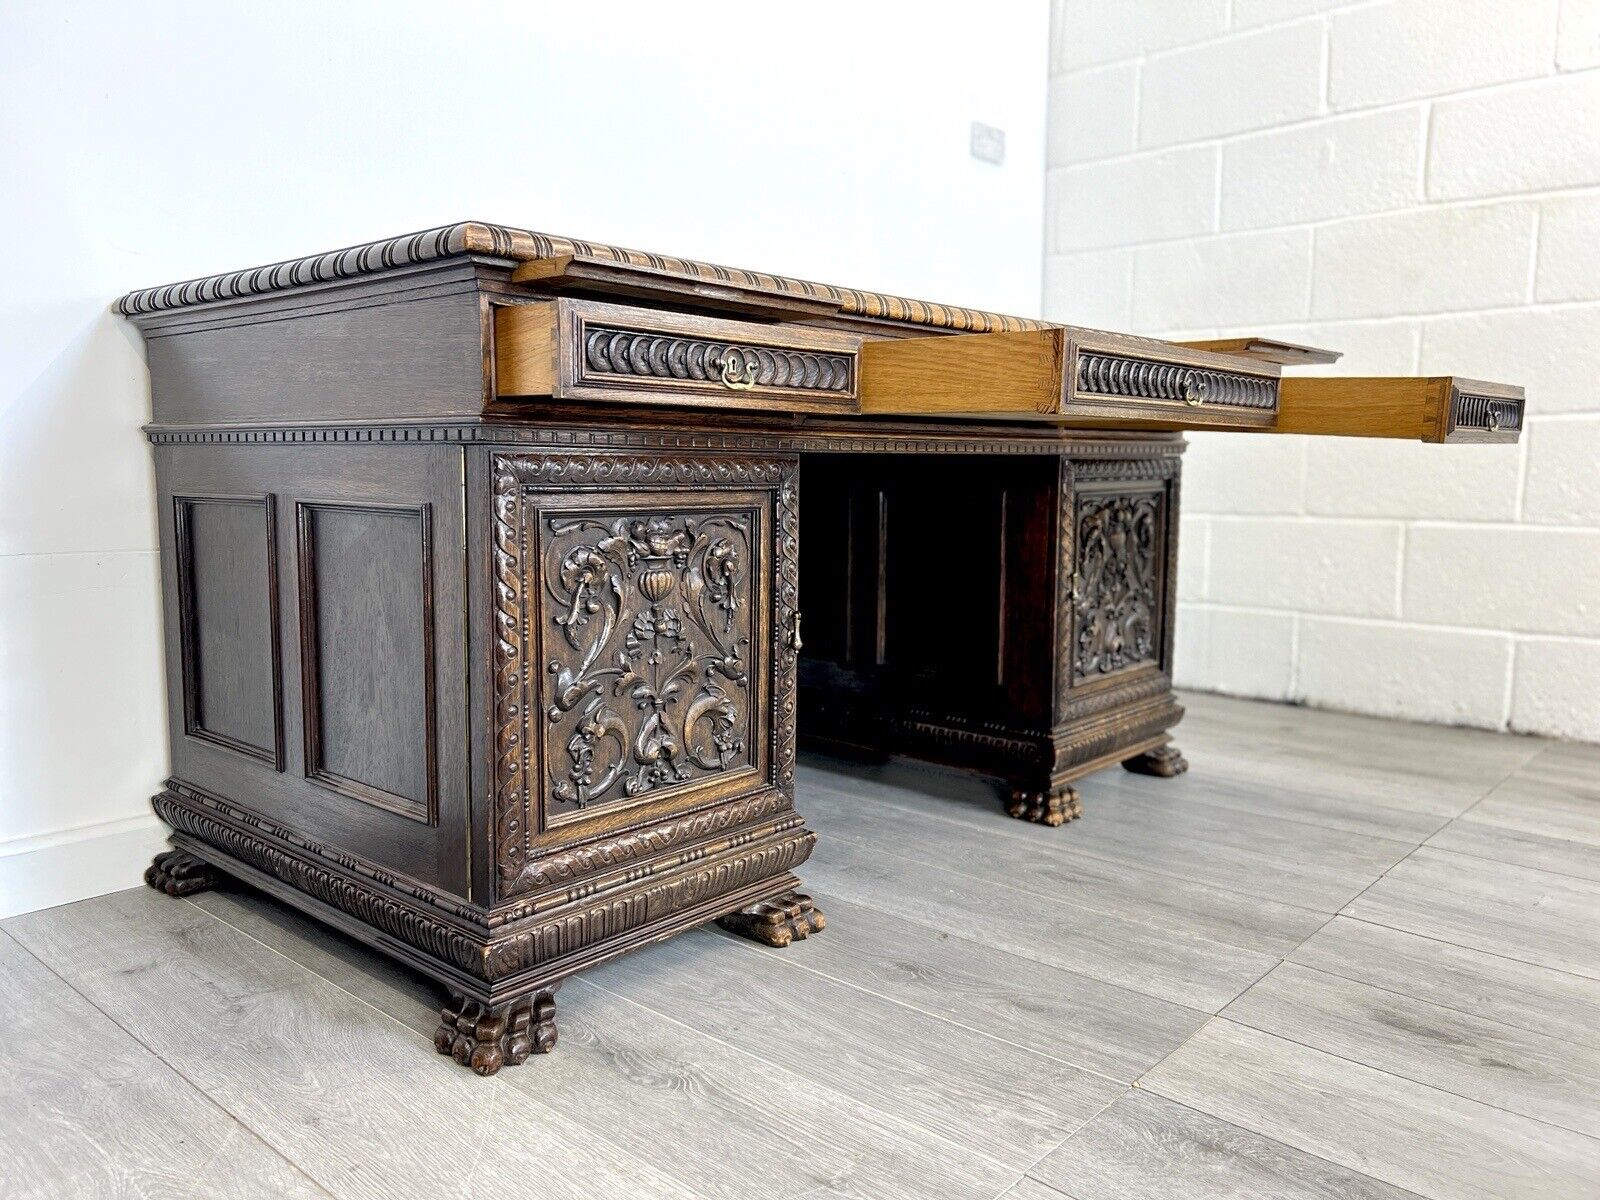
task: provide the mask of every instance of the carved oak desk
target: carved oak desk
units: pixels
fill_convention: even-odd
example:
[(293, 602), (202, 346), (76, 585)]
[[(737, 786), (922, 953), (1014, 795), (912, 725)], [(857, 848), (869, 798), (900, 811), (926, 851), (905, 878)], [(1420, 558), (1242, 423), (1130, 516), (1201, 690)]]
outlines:
[(1185, 769), (1168, 733), (1182, 715), (1170, 689), (1182, 429), (1396, 436), (1443, 442), (1515, 440), (1522, 424), (1521, 390), (1460, 380), (1286, 380), (1280, 368), (1331, 356), (1264, 340), (1182, 346), (827, 286), (471, 222), (292, 262), (138, 292), (118, 302), (147, 338), (159, 496), (172, 773), (153, 806), (176, 833), (146, 879), (179, 895), (234, 875), (411, 964), (450, 990), (436, 1044), (485, 1075), (553, 1045), (556, 984), (573, 971), (713, 919), (777, 946), (823, 927), (794, 874), (815, 841), (793, 806), (797, 725), (817, 739), (937, 759), (998, 777), (1011, 815), (1055, 826), (1080, 812), (1073, 779), (1112, 763), (1162, 775)]

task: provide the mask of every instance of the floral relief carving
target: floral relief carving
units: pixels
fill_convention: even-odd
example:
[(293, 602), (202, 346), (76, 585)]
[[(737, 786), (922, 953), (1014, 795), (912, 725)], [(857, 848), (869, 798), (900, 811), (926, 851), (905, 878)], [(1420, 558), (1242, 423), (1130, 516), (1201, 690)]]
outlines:
[(1077, 526), (1078, 565), (1073, 593), (1074, 623), (1074, 680), (1080, 681), (1158, 660), (1161, 603), (1162, 497), (1158, 492), (1127, 495), (1086, 495), (1079, 500)]
[(546, 784), (552, 810), (558, 813), (634, 796), (751, 764), (750, 692), (753, 612), (752, 512), (636, 513), (598, 517), (543, 513), (542, 580), (548, 596), (549, 631), (544, 640), (550, 679), (544, 716)]

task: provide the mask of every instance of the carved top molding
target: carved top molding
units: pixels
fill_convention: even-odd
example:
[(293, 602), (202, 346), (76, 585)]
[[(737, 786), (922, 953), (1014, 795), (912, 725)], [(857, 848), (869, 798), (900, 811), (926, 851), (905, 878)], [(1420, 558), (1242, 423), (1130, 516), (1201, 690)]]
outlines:
[(518, 263), (566, 259), (588, 265), (619, 268), (834, 306), (844, 315), (965, 331), (988, 332), (1050, 327), (1047, 322), (819, 283), (480, 222), (462, 222), (327, 253), (130, 292), (114, 304), (117, 312), (133, 317), (338, 281), (456, 256), (478, 254)]
[(957, 425), (943, 431), (921, 430), (898, 433), (883, 428), (855, 430), (817, 429), (797, 432), (732, 431), (726, 432), (662, 428), (481, 423), (459, 424), (430, 423), (296, 426), (147, 426), (145, 432), (155, 445), (357, 443), (406, 444), (462, 443), (563, 448), (573, 450), (680, 450), (698, 453), (790, 453), (820, 451), (850, 451), (868, 453), (1039, 455), (1066, 453), (1074, 457), (1115, 460), (1144, 459), (1175, 461), (1188, 444), (1175, 433), (1110, 440), (1101, 434), (1062, 430), (1044, 436), (1033, 430), (1015, 435), (967, 432)]

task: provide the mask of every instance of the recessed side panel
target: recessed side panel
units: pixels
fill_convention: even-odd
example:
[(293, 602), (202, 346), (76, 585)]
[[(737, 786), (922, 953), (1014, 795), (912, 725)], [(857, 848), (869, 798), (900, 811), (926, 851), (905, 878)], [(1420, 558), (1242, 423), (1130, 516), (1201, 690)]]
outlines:
[(174, 523), (178, 564), (179, 633), (185, 734), (266, 762), (279, 771), (283, 766), (281, 665), (276, 597), (277, 577), (273, 496), (174, 496)]
[(437, 821), (431, 523), (429, 508), (305, 502), (297, 508), (306, 777), (345, 795), (427, 824)]

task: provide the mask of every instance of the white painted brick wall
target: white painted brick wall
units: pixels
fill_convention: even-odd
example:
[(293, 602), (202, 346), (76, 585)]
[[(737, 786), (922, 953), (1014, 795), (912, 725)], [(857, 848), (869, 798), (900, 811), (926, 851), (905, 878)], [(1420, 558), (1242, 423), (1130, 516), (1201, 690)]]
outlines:
[(1521, 382), (1529, 388), (1530, 428), (1519, 447), (1435, 447), (1396, 442), (1193, 434), (1185, 468), (1176, 673), (1179, 685), (1403, 717), (1600, 741), (1600, 0), (1053, 0), (1044, 308), (1053, 319), (1175, 337), (1262, 333), (1346, 350), (1338, 371), (1360, 374), (1453, 373)]

